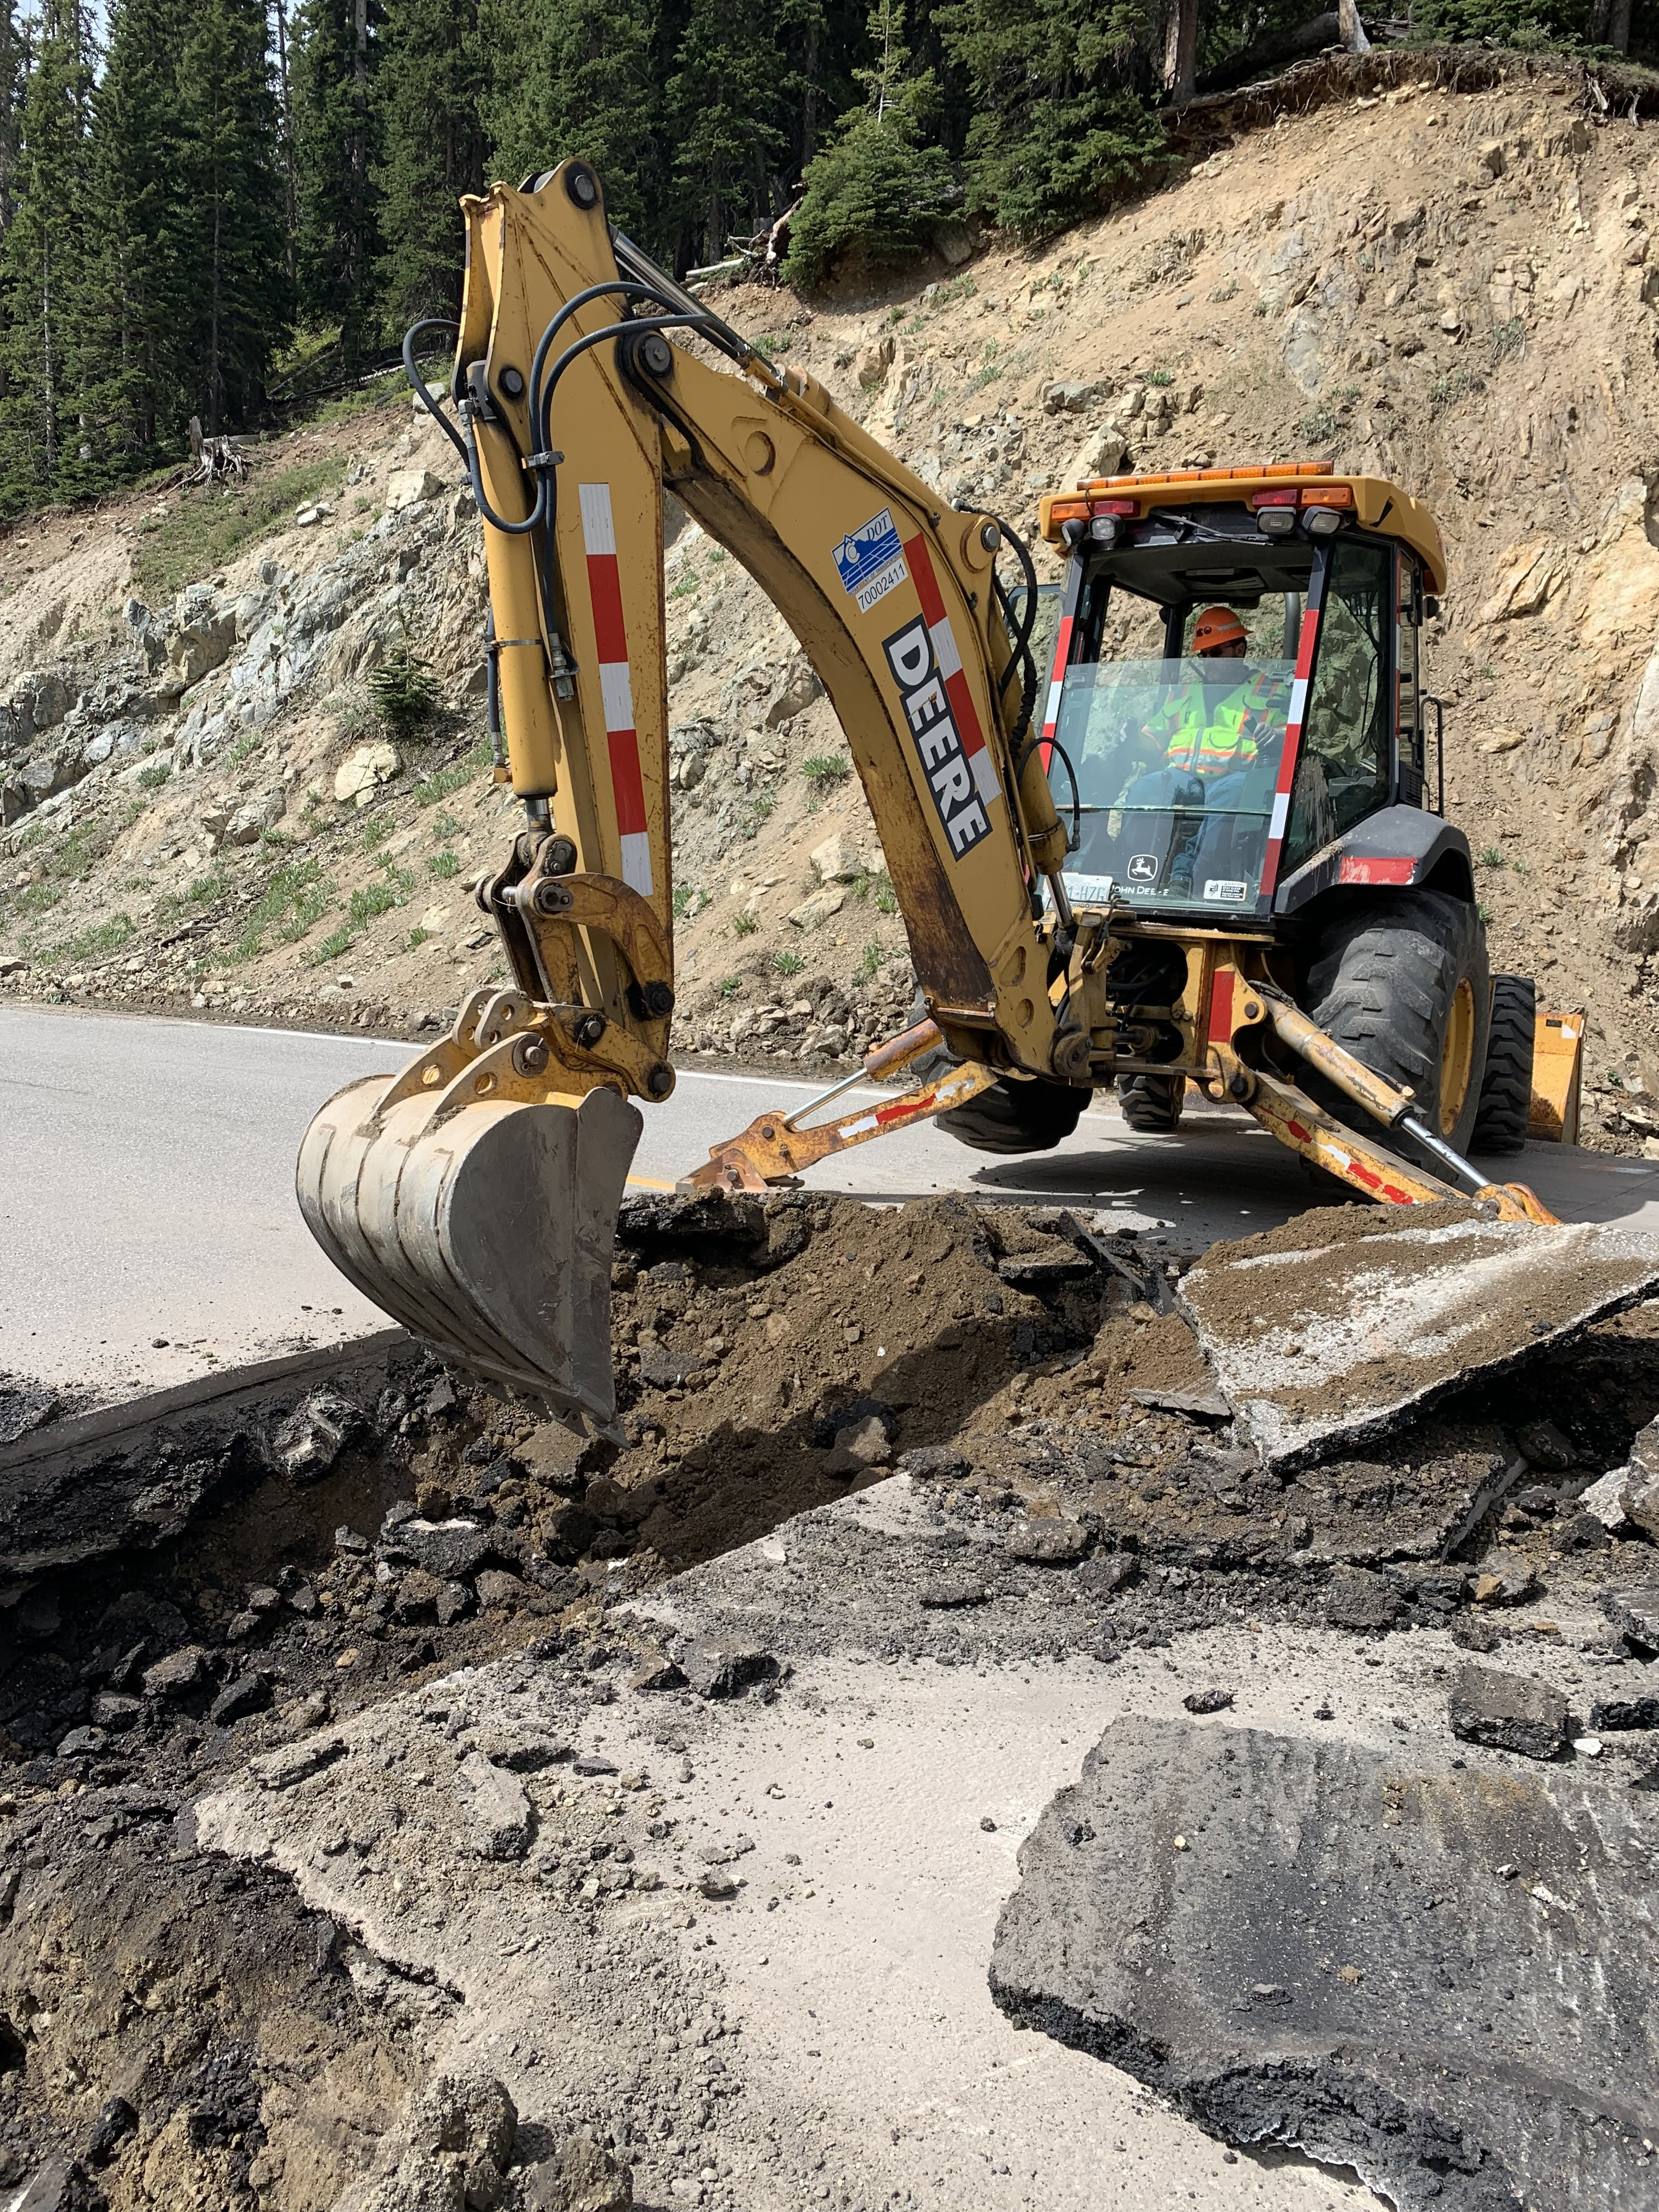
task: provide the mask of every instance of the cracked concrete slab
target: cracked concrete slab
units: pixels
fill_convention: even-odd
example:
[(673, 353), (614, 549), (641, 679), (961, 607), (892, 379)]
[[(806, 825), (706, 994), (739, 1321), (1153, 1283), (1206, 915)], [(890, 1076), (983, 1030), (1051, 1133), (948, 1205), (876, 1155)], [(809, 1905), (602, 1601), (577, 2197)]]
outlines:
[[(1235, 1698), (1222, 1721), (1383, 1752), (1401, 1733), (1446, 1748), (1446, 1690), (1460, 1656), (1439, 1631), (1366, 1644), (1320, 1630), (1234, 1622), (1105, 1663), (1080, 1650), (1076, 1598), (1052, 1577), (973, 1614), (975, 1639), (921, 1658), (904, 1640), (936, 1620), (917, 1595), (936, 1561), (939, 1518), (923, 1485), (900, 1475), (611, 1609), (603, 1665), (531, 1654), (433, 1680), (332, 1727), (342, 1756), (276, 1790), (240, 1779), (197, 1802), (193, 1841), (291, 1875), (306, 1904), (352, 1932), (358, 1988), (426, 2010), (436, 2065), (499, 2074), (521, 2110), (550, 2127), (603, 2124), (627, 2141), (641, 2203), (784, 2212), (805, 2204), (973, 2206), (975, 2212), (1129, 2212), (1172, 2194), (1217, 2206), (1320, 2212), (1375, 2201), (1360, 2184), (1273, 2148), (1231, 2158), (1159, 2089), (1014, 2023), (994, 2002), (987, 1975), (998, 1917), (1019, 1881), (1015, 1855), (1105, 1729), (1123, 1716), (1187, 1725), (1182, 1697), (1223, 1684)], [(693, 1643), (769, 1651), (780, 1674), (731, 1699), (674, 1688), (629, 1691), (642, 1646), (684, 1650)], [(575, 1754), (516, 1776), (537, 1822), (521, 1861), (480, 1858), (476, 1813), (479, 1761), (505, 1768), (515, 1744), (536, 1741)], [(1137, 1806), (1124, 1813), (1126, 1848), (1146, 1826)], [(1505, 1753), (1474, 1754), (1507, 1774)]]
[(1346, 1208), (1311, 1213), (1261, 1237), (1216, 1247), (1183, 1279), (1179, 1298), (1219, 1383), (1264, 1464), (1287, 1468), (1381, 1434), (1484, 1374), (1498, 1374), (1650, 1294), (1659, 1284), (1659, 1237), (1620, 1226), (1501, 1223), (1459, 1201), (1399, 1214)]

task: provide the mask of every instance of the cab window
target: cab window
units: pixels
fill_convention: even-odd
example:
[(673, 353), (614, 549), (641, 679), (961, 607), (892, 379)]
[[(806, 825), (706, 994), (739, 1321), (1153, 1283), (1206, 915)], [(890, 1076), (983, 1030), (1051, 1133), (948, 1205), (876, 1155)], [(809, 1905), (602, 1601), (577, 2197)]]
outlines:
[(1394, 549), (1344, 540), (1330, 548), (1321, 623), (1296, 775), (1284, 862), (1286, 872), (1294, 869), (1387, 800), (1389, 790), (1391, 708), (1389, 645), (1395, 623)]

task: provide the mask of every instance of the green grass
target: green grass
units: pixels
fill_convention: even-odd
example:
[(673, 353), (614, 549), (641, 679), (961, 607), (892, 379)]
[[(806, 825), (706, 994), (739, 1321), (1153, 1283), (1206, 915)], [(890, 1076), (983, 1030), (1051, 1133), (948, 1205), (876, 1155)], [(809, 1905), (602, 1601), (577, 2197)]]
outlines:
[(1477, 915), (1483, 924), (1490, 924), (1493, 919), (1492, 910), (1483, 902), (1477, 901)]
[(308, 963), (314, 966), (326, 963), (343, 956), (354, 941), (354, 933), (349, 925), (343, 925), (322, 940), (309, 957)]
[(720, 980), (716, 988), (721, 999), (729, 1000), (736, 996), (741, 989), (741, 979), (735, 975), (729, 975)]
[(1500, 846), (1491, 845), (1482, 850), (1478, 856), (1479, 865), (1489, 868), (1497, 868), (1504, 866), (1504, 854)]
[(830, 756), (816, 756), (806, 758), (801, 764), (801, 772), (810, 783), (822, 790), (832, 789), (842, 782), (851, 775), (851, 761), (844, 757)]
[(871, 980), (883, 969), (889, 956), (885, 949), (878, 941), (871, 940), (864, 946), (860, 957), (858, 971), (860, 980)]
[(256, 728), (250, 728), (229, 750), (226, 757), (228, 766), (239, 768), (262, 748), (264, 742), (264, 733)]
[(431, 830), (434, 840), (441, 844), (464, 834), (464, 824), (447, 810), (432, 823)]
[(786, 977), (796, 975), (802, 971), (805, 963), (800, 955), (790, 951), (781, 951), (773, 954), (771, 964), (774, 972)]
[(118, 912), (69, 939), (57, 949), (59, 957), (76, 965), (82, 966), (106, 960), (125, 945), (135, 934), (135, 926), (125, 912)]
[(1226, 283), (1212, 289), (1209, 295), (1211, 301), (1216, 303), (1224, 303), (1231, 301), (1237, 295), (1239, 286), (1237, 278), (1230, 278)]
[(757, 917), (746, 910), (742, 910), (734, 917), (732, 926), (733, 934), (740, 938), (750, 936), (757, 932), (759, 926)]
[(898, 911), (897, 902), (890, 878), (884, 873), (874, 879), (873, 901), (878, 911), (884, 915), (892, 915)]
[(687, 569), (673, 586), (668, 595), (671, 599), (676, 599), (693, 595), (699, 587), (699, 578), (695, 571)]
[(1519, 352), (1524, 348), (1528, 329), (1524, 319), (1516, 317), (1498, 324), (1492, 331), (1488, 343), (1489, 356), (1494, 368), (1512, 355)]
[(245, 489), (228, 498), (211, 486), (176, 493), (167, 519), (145, 526), (133, 562), (134, 586), (139, 595), (152, 604), (172, 598), (180, 588), (226, 566), (245, 546), (271, 533), (291, 520), (293, 511), (339, 481), (338, 461), (321, 459), (297, 465), (269, 476), (256, 474)]
[(433, 805), (465, 787), (491, 758), (488, 742), (481, 740), (461, 759), (414, 784), (412, 793), (416, 804), (423, 807)]
[(1326, 407), (1310, 411), (1301, 417), (1297, 425), (1297, 433), (1305, 444), (1316, 446), (1328, 443), (1336, 435), (1339, 426), (1337, 416), (1331, 409)]
[(412, 951), (417, 950), (429, 939), (430, 933), (417, 926), (410, 931), (408, 941), (409, 949)]
[(962, 300), (977, 295), (979, 287), (971, 276), (963, 276), (940, 283), (933, 305), (936, 310), (944, 308)]
[(432, 856), (428, 863), (432, 876), (441, 880), (450, 880), (459, 873), (460, 864), (458, 855), (452, 850), (445, 849)]
[(264, 951), (267, 934), (272, 932), (282, 943), (296, 943), (320, 920), (333, 898), (333, 885), (321, 881), (320, 862), (313, 859), (278, 866), (249, 915), (232, 955), (238, 960), (254, 958)]
[(372, 853), (387, 840), (393, 826), (389, 814), (373, 815), (364, 826), (362, 836), (362, 845), (366, 852)]
[(1516, 857), (1510, 864), (1514, 872), (1524, 878), (1530, 875), (1531, 871), (1528, 864), (1522, 857)]
[(387, 884), (372, 884), (360, 888), (350, 896), (348, 911), (350, 923), (359, 927), (393, 908), (398, 902), (396, 891)]
[(675, 884), (672, 895), (672, 910), (675, 920), (684, 919), (692, 900), (696, 896), (696, 888), (685, 883)]
[(171, 764), (159, 763), (141, 769), (135, 780), (138, 787), (147, 790), (155, 790), (166, 784), (171, 775)]
[(1167, 388), (1175, 383), (1174, 373), (1159, 366), (1146, 372), (1145, 381), (1147, 386), (1158, 388)]

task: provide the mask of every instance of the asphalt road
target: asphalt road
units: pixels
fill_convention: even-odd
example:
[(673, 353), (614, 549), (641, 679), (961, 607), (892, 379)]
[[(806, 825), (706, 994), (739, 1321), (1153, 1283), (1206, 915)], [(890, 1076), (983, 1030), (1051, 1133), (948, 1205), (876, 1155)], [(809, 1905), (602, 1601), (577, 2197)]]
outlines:
[[(230, 1365), (334, 1342), (385, 1325), (385, 1317), (339, 1277), (306, 1231), (293, 1195), (294, 1157), (310, 1115), (331, 1092), (364, 1074), (396, 1068), (410, 1048), (379, 1040), (47, 1009), (0, 1007), (0, 1127), (6, 1149), (0, 1185), (0, 1372), (46, 1382), (96, 1403), (191, 1381)], [(1180, 1250), (1272, 1225), (1304, 1208), (1307, 1195), (1298, 1164), (1239, 1112), (1198, 1109), (1176, 1139), (1136, 1137), (1107, 1102), (1090, 1109), (1075, 1135), (1054, 1152), (1009, 1161), (969, 1152), (927, 1124), (860, 1148), (810, 1171), (809, 1183), (886, 1202), (956, 1188), (1010, 1202), (1063, 1203), (1100, 1209)], [(673, 1099), (647, 1113), (635, 1173), (641, 1181), (670, 1183), (772, 1103), (797, 1108), (814, 1086), (766, 1075), (750, 1078), (684, 1068)], [(1627, 1221), (1659, 1231), (1659, 1165), (1539, 1146), (1493, 1170), (1523, 1176), (1564, 1218)]]

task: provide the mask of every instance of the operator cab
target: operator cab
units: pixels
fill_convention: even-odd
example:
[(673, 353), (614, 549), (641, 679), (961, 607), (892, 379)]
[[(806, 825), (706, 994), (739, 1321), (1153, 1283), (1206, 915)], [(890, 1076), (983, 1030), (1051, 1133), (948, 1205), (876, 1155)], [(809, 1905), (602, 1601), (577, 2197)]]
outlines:
[(1389, 535), (1360, 531), (1351, 506), (1308, 505), (1303, 487), (1241, 499), (1230, 483), (1206, 481), (1196, 497), (1132, 478), (1119, 498), (1089, 501), (1051, 532), (1073, 546), (1044, 732), (1050, 788), (1073, 835), (1063, 876), (1073, 905), (1097, 907), (1117, 899), (1150, 914), (1265, 918), (1286, 908), (1273, 894), (1380, 809), (1425, 804), (1416, 637), (1423, 605), (1423, 568), (1412, 548)]

